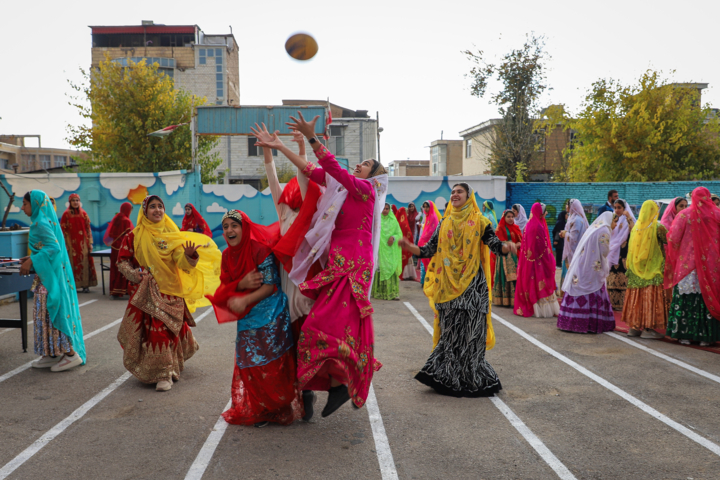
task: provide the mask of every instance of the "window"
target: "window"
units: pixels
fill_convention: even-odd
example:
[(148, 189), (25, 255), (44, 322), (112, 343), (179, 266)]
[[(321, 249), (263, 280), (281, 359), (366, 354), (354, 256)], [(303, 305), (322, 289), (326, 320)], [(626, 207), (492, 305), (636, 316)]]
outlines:
[(214, 56), (215, 50), (213, 49), (207, 49), (207, 55), (208, 57), (212, 57)]
[(201, 49), (203, 48), (199, 49), (199, 64), (203, 65), (206, 64), (206, 49)]
[(35, 164), (35, 155), (26, 154), (22, 154), (21, 156), (23, 165), (25, 170), (34, 170), (36, 169)]
[(222, 65), (217, 65), (216, 68), (216, 73), (222, 73), (223, 71)]
[[(256, 145), (257, 138), (253, 136), (248, 136), (248, 157), (264, 157), (263, 148)], [(277, 157), (278, 152), (276, 149), (272, 149), (272, 155)]]
[(330, 129), (331, 145), (335, 148), (330, 148), (336, 156), (341, 156), (345, 155), (344, 134), (344, 126), (332, 126), (331, 124)]
[(40, 159), (41, 167), (45, 169), (47, 169), (51, 168), (51, 156), (49, 155), (40, 155), (39, 157)]
[(535, 132), (535, 141), (538, 146), (538, 151), (541, 152), (545, 152), (546, 140), (545, 129), (540, 129)]
[(63, 166), (67, 165), (67, 156), (60, 156), (56, 155), (54, 158), (54, 166), (57, 167)]
[(446, 176), (447, 154), (447, 144), (442, 144), (440, 145), (436, 145), (431, 147), (431, 162), (433, 165), (433, 173), (442, 176)]
[(222, 49), (220, 48), (216, 48), (215, 51), (215, 56), (218, 57), (222, 58)]
[(8, 168), (8, 159), (4, 158), (1, 158), (0, 161), (0, 168), (7, 170)]
[(466, 142), (466, 158), (471, 158), (472, 156), (472, 139), (468, 139)]

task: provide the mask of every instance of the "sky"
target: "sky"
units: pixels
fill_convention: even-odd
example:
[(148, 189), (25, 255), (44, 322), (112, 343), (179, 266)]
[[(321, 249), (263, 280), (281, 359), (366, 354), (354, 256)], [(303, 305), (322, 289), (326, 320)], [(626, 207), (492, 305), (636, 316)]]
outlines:
[[(139, 25), (143, 19), (169, 25), (195, 24), (208, 34), (233, 33), (240, 47), (240, 105), (279, 105), (283, 99), (325, 99), (349, 109), (379, 112), (381, 128), (381, 161), (429, 159), (429, 144), (436, 139), (458, 139), (460, 131), (497, 116), (497, 107), (489, 103), (489, 97), (499, 86), (492, 83), (485, 98), (471, 97), (466, 76), (472, 65), (461, 52), (468, 49), (481, 49), (489, 61), (494, 62), (513, 49), (521, 48), (528, 33), (546, 36), (548, 90), (542, 100), (545, 105), (564, 103), (571, 112), (577, 112), (588, 89), (599, 78), (614, 78), (626, 84), (634, 82), (648, 69), (661, 70), (672, 81), (710, 83), (702, 101), (720, 108), (720, 64), (715, 56), (720, 30), (716, 21), (720, 13), (720, 2), (713, 0), (677, 2), (624, 0), (543, 2), (519, 0), (513, 2), (365, 0), (361, 2), (316, 1), (210, 2), (179, 0), (169, 3), (126, 0), (120, 4), (81, 0), (68, 3), (43, 0), (32, 2), (15, 2), (3, 6), (5, 40), (0, 47), (3, 63), (0, 73), (0, 134), (41, 134), (43, 147), (68, 148), (65, 126), (83, 121), (68, 104), (69, 80), (80, 81), (79, 69), (90, 65), (91, 39), (89, 25)], [(290, 34), (302, 31), (314, 35), (320, 47), (316, 57), (304, 63), (290, 59), (283, 47)]]

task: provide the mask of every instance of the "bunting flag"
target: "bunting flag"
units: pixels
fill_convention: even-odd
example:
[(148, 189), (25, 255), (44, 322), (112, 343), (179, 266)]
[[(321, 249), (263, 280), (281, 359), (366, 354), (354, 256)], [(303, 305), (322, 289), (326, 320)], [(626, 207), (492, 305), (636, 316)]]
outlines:
[(184, 124), (172, 125), (164, 128), (150, 133), (147, 136), (162, 137), (166, 136), (170, 134), (176, 129), (181, 126), (187, 125), (190, 123), (182, 123)]
[(326, 141), (329, 140), (328, 127), (332, 122), (333, 121), (332, 117), (332, 113), (330, 103), (328, 98), (327, 102), (328, 116), (326, 122), (325, 131), (323, 137)]

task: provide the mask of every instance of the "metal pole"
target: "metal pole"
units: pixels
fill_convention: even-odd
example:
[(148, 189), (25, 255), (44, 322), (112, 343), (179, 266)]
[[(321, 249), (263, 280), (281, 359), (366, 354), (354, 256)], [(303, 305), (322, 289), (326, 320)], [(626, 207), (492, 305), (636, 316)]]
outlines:
[(377, 145), (377, 150), (378, 162), (382, 163), (381, 162), (380, 147), (380, 140), (379, 119), (379, 113), (380, 112), (376, 111), (376, 125)]
[(190, 121), (191, 139), (191, 152), (192, 168), (194, 172), (196, 164), (196, 151), (197, 147), (196, 142), (195, 126), (194, 103), (194, 95), (191, 102), (191, 117)]

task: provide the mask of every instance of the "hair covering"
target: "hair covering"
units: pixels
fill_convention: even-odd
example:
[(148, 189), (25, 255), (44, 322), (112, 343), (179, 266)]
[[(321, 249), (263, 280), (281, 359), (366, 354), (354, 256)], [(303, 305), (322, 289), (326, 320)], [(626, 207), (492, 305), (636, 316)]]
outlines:
[[(405, 207), (401, 207), (398, 211), (397, 215), (397, 219), (402, 232), (402, 236), (408, 240), (411, 244), (414, 243), (414, 230), (410, 227), (409, 220)], [(402, 250), (402, 269), (404, 270), (409, 260), (412, 256), (412, 253), (406, 250)]]
[(309, 229), (312, 220), (318, 208), (318, 201), (322, 194), (320, 187), (314, 182), (309, 182), (304, 201), (298, 183), (297, 177), (293, 177), (293, 179), (286, 185), (280, 198), (278, 203), (284, 203), (294, 210), (301, 208), (297, 216), (289, 228), (278, 242), (274, 245), (273, 252), (278, 260), (283, 266), (286, 272), (291, 272), (293, 265), (293, 260)]
[[(181, 231), (192, 231), (197, 233), (201, 233), (211, 238), (213, 237), (212, 232), (210, 228), (202, 216), (191, 203), (186, 203), (185, 208), (191, 208), (191, 214), (183, 216)], [(196, 230), (203, 230), (199, 232)]]
[(495, 232), (499, 239), (503, 241), (511, 241), (514, 243), (521, 242), (522, 238), (522, 232), (518, 224), (514, 223), (511, 225), (507, 224), (506, 219), (506, 215), (508, 212), (515, 213), (511, 210), (505, 210), (498, 224), (498, 226)]
[(565, 231), (566, 231), (563, 254), (563, 260), (567, 259), (572, 262), (572, 257), (580, 240), (587, 229), (589, 225), (585, 213), (579, 200), (573, 198), (570, 202), (570, 207), (569, 216), (566, 225)]
[[(610, 251), (607, 257), (607, 259), (610, 265), (617, 265), (619, 262), (620, 251), (623, 245), (629, 237), (630, 231), (627, 219), (625, 215), (621, 215), (618, 219), (615, 227), (612, 232), (610, 244)], [(635, 223), (636, 219), (626, 200), (618, 199), (618, 201), (622, 202), (625, 210), (632, 218)]]
[(280, 240), (280, 229), (278, 221), (269, 226), (263, 226), (253, 223), (245, 213), (237, 210), (230, 210), (223, 217), (223, 221), (229, 218), (234, 220), (242, 226), (242, 232), (240, 241), (236, 246), (231, 246), (227, 236), (223, 233), (228, 245), (222, 254), (220, 285), (214, 294), (207, 295), (214, 308), (218, 322), (223, 323), (240, 320), (259, 302), (252, 303), (240, 314), (233, 311), (227, 305), (229, 300), (236, 296), (244, 296), (252, 292), (237, 290), (239, 282), (249, 273), (255, 270), (272, 252), (272, 248)]
[(119, 238), (128, 232), (133, 230), (134, 226), (129, 217), (132, 211), (132, 204), (128, 202), (124, 202), (121, 206), (119, 212), (109, 223), (103, 239), (106, 246), (111, 246)]
[(524, 231), (526, 225), (528, 220), (524, 207), (520, 204), (514, 204), (513, 207), (518, 212), (515, 216), (515, 224), (519, 227), (521, 231)]
[(681, 201), (686, 200), (682, 197), (676, 197), (671, 204), (667, 206), (663, 215), (660, 222), (663, 225), (669, 230), (672, 224), (674, 219), (679, 212), (677, 208)]
[[(414, 241), (414, 236), (416, 229), (416, 222), (418, 215), (418, 211), (414, 203), (415, 202), (410, 202), (406, 210), (407, 214), (407, 220), (411, 231), (413, 235), (412, 241)], [(414, 208), (414, 211), (410, 211), (411, 204)]]
[[(437, 251), (431, 260), (430, 268), (426, 270), (425, 282), (423, 289), (435, 314), (433, 341), (433, 349), (437, 344), (441, 335), (436, 304), (450, 301), (463, 294), (482, 267), (490, 286), (490, 261), (489, 248), (481, 240), (482, 235), (490, 221), (483, 216), (476, 202), (474, 192), (470, 190), (465, 204), (459, 208), (453, 207), (452, 203), (448, 203), (446, 212), (440, 228)], [(486, 347), (489, 351), (495, 344), (495, 337), (491, 319), (492, 292), (490, 287), (488, 293), (487, 333)]]
[(493, 229), (497, 229), (498, 221), (494, 209), (494, 205), (492, 201), (487, 200), (483, 204), (486, 210), (483, 214), (491, 223)]
[(69, 237), (73, 243), (78, 242), (81, 244), (88, 244), (92, 243), (92, 238), (83, 233), (90, 230), (89, 227), (90, 222), (89, 217), (80, 204), (77, 209), (73, 209), (71, 201), (74, 199), (80, 200), (80, 197), (77, 193), (69, 194), (69, 204), (62, 216), (61, 221), (69, 231), (65, 232)]
[(77, 296), (76, 286), (70, 261), (68, 256), (63, 233), (53, 206), (48, 197), (43, 191), (34, 190), (30, 193), (32, 210), (28, 241), (34, 270), (47, 290), (47, 313), (53, 327), (63, 333), (70, 339), (73, 349), (85, 364), (86, 356), (82, 325)]
[[(388, 215), (381, 214), (381, 226), (379, 252), (378, 261), (380, 280), (385, 281), (394, 276), (398, 276), (402, 271), (402, 254), (401, 249), (398, 245), (398, 242), (403, 235), (397, 219), (393, 212), (388, 212)], [(387, 244), (390, 237), (394, 237), (394, 242), (391, 247)]]
[[(434, 202), (428, 200), (429, 207), (429, 211), (425, 216), (425, 217), (418, 241), (418, 246), (422, 247), (428, 242), (434, 233), (442, 217)], [(430, 259), (421, 259), (425, 270), (427, 273)]]
[(692, 205), (681, 212), (673, 223), (668, 235), (667, 257), (664, 275), (664, 287), (669, 290), (694, 270), (696, 270), (701, 289), (703, 300), (711, 315), (716, 319), (720, 318), (720, 245), (718, 241), (720, 237), (720, 209), (714, 205), (709, 190), (704, 187), (698, 187), (692, 193)]
[(650, 280), (659, 274), (663, 274), (664, 264), (664, 256), (657, 237), (657, 229), (660, 224), (657, 220), (659, 208), (656, 202), (652, 200), (648, 200), (643, 203), (638, 220), (631, 233), (628, 251), (627, 266), (634, 274), (643, 279)]
[(610, 268), (610, 264), (607, 257), (610, 250), (611, 233), (611, 226), (613, 218), (613, 213), (608, 211), (600, 215), (587, 230), (580, 241), (565, 278), (562, 289), (566, 294), (576, 297), (587, 295), (599, 291), (605, 284)]
[[(134, 255), (139, 264), (150, 271), (158, 285), (160, 293), (184, 298), (190, 312), (194, 312), (196, 308), (211, 305), (204, 295), (213, 294), (219, 285), (221, 252), (213, 241), (205, 235), (193, 232), (181, 231), (166, 213), (163, 219), (156, 224), (146, 217), (146, 211), (152, 199), (163, 200), (155, 195), (150, 195), (144, 200), (137, 219), (137, 227), (133, 230), (134, 238)], [(184, 245), (188, 241), (200, 246), (197, 251), (200, 257), (195, 268), (187, 271), (178, 268), (174, 258), (184, 254)]]
[(514, 313), (521, 316), (528, 317), (532, 316), (534, 312), (534, 305), (544, 298), (551, 296), (556, 291), (556, 283), (555, 279), (556, 267), (549, 232), (541, 203), (535, 203), (531, 209), (531, 214), (523, 234), (523, 240), (518, 257), (517, 281), (516, 285)]

